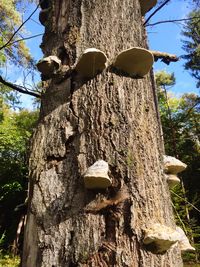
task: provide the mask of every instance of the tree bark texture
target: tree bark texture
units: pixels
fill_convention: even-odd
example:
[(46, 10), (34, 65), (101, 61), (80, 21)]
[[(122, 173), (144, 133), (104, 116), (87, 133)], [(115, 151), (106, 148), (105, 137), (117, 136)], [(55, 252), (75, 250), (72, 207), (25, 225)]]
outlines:
[[(42, 97), (42, 103), (39, 123), (33, 138), (30, 160), (30, 180), (28, 217), (25, 234), (23, 260), (22, 267), (106, 266), (149, 267), (181, 267), (182, 263), (179, 249), (175, 246), (163, 255), (156, 255), (147, 250), (143, 245), (143, 229), (147, 227), (150, 222), (161, 223), (175, 228), (169, 190), (163, 172), (162, 160), (163, 148), (153, 86), (153, 81), (149, 75), (142, 79), (135, 79), (121, 76), (110, 72), (108, 67), (103, 73), (88, 81), (81, 80), (78, 76), (72, 73), (61, 78), (55, 77), (45, 82), (46, 90)], [(48, 21), (43, 39), (42, 48), (45, 56), (56, 55), (62, 60), (62, 64), (72, 67), (85, 49), (92, 47), (98, 48), (106, 53), (111, 63), (120, 51), (134, 46), (146, 48), (146, 39), (138, 0), (52, 0)], [(84, 188), (83, 174), (89, 166), (99, 159), (108, 161), (113, 186), (105, 190), (88, 190)]]

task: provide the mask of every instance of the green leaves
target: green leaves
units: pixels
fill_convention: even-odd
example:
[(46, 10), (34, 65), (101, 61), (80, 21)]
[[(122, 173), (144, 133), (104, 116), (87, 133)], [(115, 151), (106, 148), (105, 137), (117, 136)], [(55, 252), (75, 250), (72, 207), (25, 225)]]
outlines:
[[(182, 173), (180, 178), (184, 182), (184, 187), (177, 186), (173, 189), (172, 195), (173, 199), (173, 203), (177, 224), (181, 226), (188, 234), (189, 239), (194, 240), (196, 249), (199, 249), (196, 245), (200, 239), (199, 215), (200, 205), (199, 196), (200, 198), (200, 180), (199, 182), (200, 164), (199, 160), (200, 152), (200, 127), (199, 123), (200, 119), (200, 98), (195, 94), (188, 93), (183, 95), (179, 98), (176, 97), (167, 90), (175, 83), (175, 79), (173, 75), (162, 71), (156, 74), (156, 79), (158, 91), (159, 105), (165, 145), (166, 154), (177, 157), (182, 161), (188, 165), (187, 169)], [(186, 258), (187, 259), (194, 260), (190, 253)], [(186, 192), (184, 192), (184, 188), (186, 188)]]
[[(24, 31), (24, 30), (23, 26), (18, 33), (14, 35), (14, 34), (19, 27), (22, 23), (22, 14), (18, 11), (17, 6), (20, 1), (6, 0), (1, 0), (0, 3), (0, 30), (1, 34), (0, 41), (0, 65), (4, 64), (8, 60), (12, 61), (16, 64), (24, 64), (30, 61), (31, 59), (28, 49), (23, 41), (15, 43), (12, 42), (15, 41), (19, 39), (21, 39), (21, 35)], [(8, 40), (10, 40), (13, 35), (13, 37), (11, 41), (7, 46), (2, 49), (1, 48), (6, 44)]]
[(5, 237), (2, 242), (2, 248), (7, 248), (13, 241), (15, 237), (17, 224), (18, 224), (22, 211), (15, 212), (15, 207), (20, 204), (24, 203), (27, 193), (28, 176), (27, 155), (29, 140), (35, 126), (39, 112), (26, 110), (16, 111), (12, 110), (9, 106), (2, 102), (2, 118), (0, 124), (0, 217), (0, 237), (5, 233)]
[[(165, 87), (168, 86), (173, 86), (175, 83), (175, 78), (174, 73), (168, 73), (165, 71), (160, 71), (156, 73), (156, 83), (158, 87), (165, 86)], [(161, 89), (160, 87), (159, 89)]]

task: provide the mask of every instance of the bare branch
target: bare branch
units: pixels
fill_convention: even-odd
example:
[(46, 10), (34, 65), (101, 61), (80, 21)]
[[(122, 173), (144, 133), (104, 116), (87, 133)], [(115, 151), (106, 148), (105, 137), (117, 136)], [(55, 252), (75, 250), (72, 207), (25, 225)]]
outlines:
[(146, 20), (143, 25), (145, 26), (152, 17), (161, 9), (170, 1), (172, 0), (167, 0), (157, 8)]
[(39, 3), (37, 6), (27, 19), (21, 24), (18, 28), (12, 35), (8, 41), (2, 46), (0, 47), (0, 51), (1, 50), (7, 46), (8, 46), (10, 42), (11, 42), (14, 37), (20, 30), (29, 19), (30, 21), (30, 19), (37, 10), (39, 7)]
[(200, 19), (199, 15), (198, 17), (194, 17), (181, 19), (167, 20), (159, 21), (154, 23), (148, 24), (147, 23), (146, 27), (150, 26), (154, 26), (159, 24), (170, 23), (180, 22), (184, 21), (188, 21), (194, 19)]
[(38, 35), (34, 35), (29, 37), (25, 37), (14, 41), (9, 43), (7, 46), (7, 47), (12, 45), (21, 41), (32, 39), (43, 35), (44, 34), (36, 34)]
[(169, 54), (164, 52), (156, 51), (150, 51), (153, 55), (156, 62), (159, 59), (161, 59), (165, 64), (169, 65), (171, 61), (172, 62), (176, 62), (180, 59), (177, 56), (173, 54)]
[(1, 83), (9, 87), (14, 90), (24, 94), (30, 95), (38, 98), (41, 98), (41, 95), (39, 93), (33, 92), (24, 87), (14, 84), (11, 83), (3, 79), (1, 75), (0, 78), (0, 83)]

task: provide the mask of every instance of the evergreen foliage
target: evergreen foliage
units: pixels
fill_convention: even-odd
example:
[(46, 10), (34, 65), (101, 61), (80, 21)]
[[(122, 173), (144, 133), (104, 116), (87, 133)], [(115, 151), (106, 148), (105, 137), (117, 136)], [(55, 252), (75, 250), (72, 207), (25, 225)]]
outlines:
[(182, 33), (185, 38), (186, 36), (186, 39), (182, 41), (184, 42), (183, 48), (186, 52), (186, 53), (183, 57), (186, 61), (185, 66), (186, 70), (189, 70), (194, 78), (197, 80), (197, 86), (200, 87), (200, 9), (190, 12), (189, 16), (190, 18), (195, 17), (194, 19), (188, 20), (186, 24), (185, 25), (184, 30)]

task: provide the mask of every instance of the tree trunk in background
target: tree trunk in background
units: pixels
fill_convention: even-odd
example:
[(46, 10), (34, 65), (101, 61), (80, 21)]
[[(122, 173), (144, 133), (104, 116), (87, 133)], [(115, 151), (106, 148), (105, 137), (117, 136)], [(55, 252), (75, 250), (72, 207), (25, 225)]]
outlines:
[[(43, 95), (40, 120), (33, 138), (32, 151), (30, 159), (30, 181), (28, 218), (25, 234), (23, 261), (22, 267), (111, 266), (121, 266), (136, 267), (140, 266), (159, 267), (182, 267), (180, 252), (176, 246), (163, 255), (157, 255), (150, 252), (145, 249), (142, 242), (143, 230), (150, 222), (161, 223), (175, 228), (169, 190), (163, 174), (162, 163), (163, 145), (160, 134), (160, 128), (153, 89), (153, 82), (150, 75), (142, 79), (134, 79), (116, 75), (108, 71), (104, 72), (93, 79), (84, 83), (74, 76), (66, 77), (61, 81), (55, 78), (46, 82), (47, 92)], [(95, 47), (105, 52), (111, 62), (120, 51), (134, 46), (139, 47), (146, 47), (146, 39), (141, 16), (139, 0), (56, 0), (52, 0), (50, 14), (42, 44), (42, 48), (45, 55), (56, 55), (62, 59), (62, 63), (72, 66), (85, 49)], [(98, 159), (102, 159), (108, 162), (113, 183), (112, 187), (106, 190), (85, 190), (83, 180), (83, 172)]]

